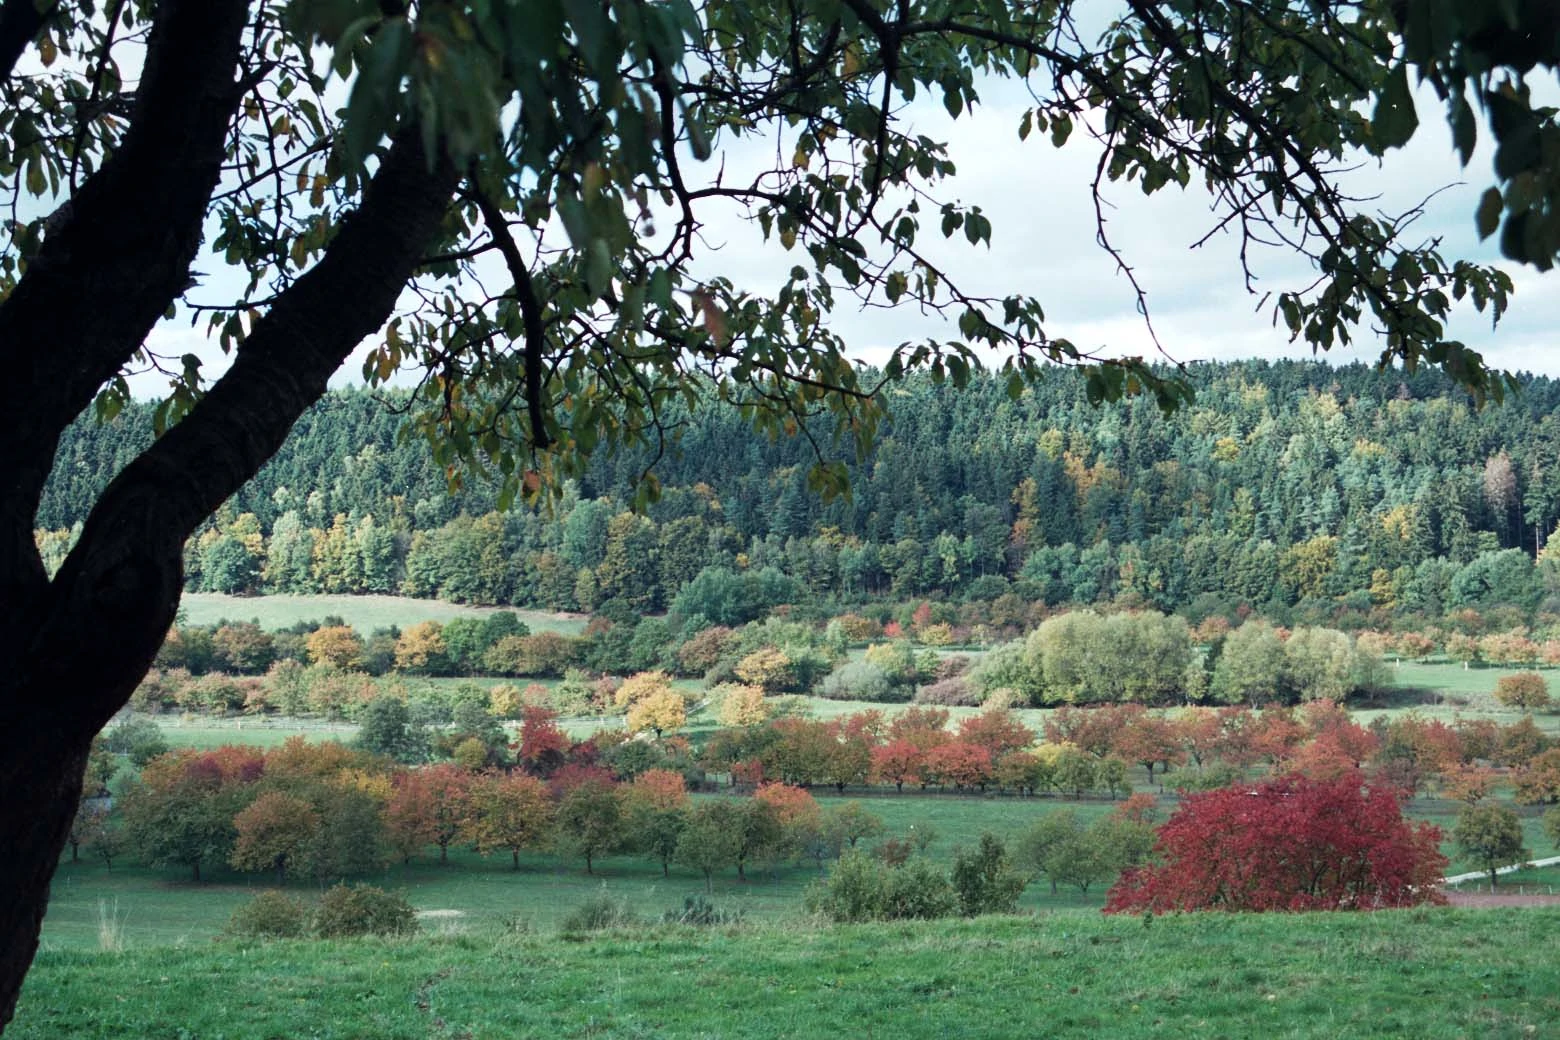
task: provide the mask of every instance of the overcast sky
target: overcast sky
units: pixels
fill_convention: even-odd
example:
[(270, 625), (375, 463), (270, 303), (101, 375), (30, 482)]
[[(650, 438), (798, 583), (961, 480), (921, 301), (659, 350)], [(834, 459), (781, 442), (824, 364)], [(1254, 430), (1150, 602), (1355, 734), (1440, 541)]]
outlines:
[[(1050, 335), (1069, 339), (1082, 349), (1113, 355), (1152, 355), (1154, 349), (1130, 286), (1094, 241), (1094, 211), (1089, 188), (1098, 151), (1083, 132), (1058, 151), (1038, 132), (1022, 143), (1016, 135), (1026, 96), (1009, 83), (986, 88), (985, 102), (956, 122), (934, 101), (900, 113), (912, 130), (946, 142), (959, 173), (938, 196), (980, 206), (993, 223), (992, 247), (971, 249), (962, 241), (933, 251), (968, 291), (997, 296), (1022, 291), (1043, 301)], [(1184, 362), (1262, 357), (1310, 357), (1310, 350), (1273, 326), (1271, 302), (1259, 310), (1260, 292), (1301, 288), (1313, 278), (1305, 262), (1282, 250), (1253, 256), (1259, 295), (1249, 294), (1243, 282), (1233, 234), (1191, 248), (1215, 223), (1207, 195), (1195, 182), (1187, 191), (1170, 188), (1146, 199), (1133, 183), (1107, 186), (1112, 234), (1148, 294), (1155, 328), (1169, 358)], [(1364, 156), (1348, 183), (1355, 195), (1380, 197), (1370, 208), (1398, 214), (1434, 194), (1410, 239), (1441, 237), (1446, 257), (1498, 261), (1493, 242), (1479, 243), (1473, 217), (1480, 193), (1491, 183), (1489, 152), (1481, 149), (1466, 171), (1459, 167), (1434, 94), (1420, 92), (1421, 127), (1408, 147), (1380, 162)], [(1560, 376), (1560, 352), (1552, 349), (1560, 323), (1560, 271), (1547, 276), (1506, 264), (1518, 287), (1509, 313), (1497, 329), (1468, 306), (1449, 332), (1481, 352), (1495, 368)], [(700, 273), (725, 275), (741, 286), (772, 292), (798, 258), (761, 238), (734, 213), (707, 223), (705, 239), (714, 248), (701, 260)], [(939, 321), (910, 308), (862, 313), (842, 294), (832, 322), (858, 357), (875, 361), (900, 342), (955, 335)], [(226, 364), (183, 317), (153, 332), (152, 349), (174, 357), (191, 350), (205, 358), (208, 379)], [(728, 182), (756, 162), (773, 161), (773, 147), (753, 143), (725, 156)], [(1381, 347), (1366, 329), (1352, 346), (1327, 353), (1332, 362), (1375, 361)], [(138, 395), (150, 396), (164, 387), (161, 377), (144, 377), (132, 383)], [(196, 265), (214, 273), (203, 296), (224, 282), (218, 258)], [(337, 377), (338, 386), (358, 382), (361, 361), (353, 359)], [(719, 156), (703, 168), (708, 177), (719, 167)]]

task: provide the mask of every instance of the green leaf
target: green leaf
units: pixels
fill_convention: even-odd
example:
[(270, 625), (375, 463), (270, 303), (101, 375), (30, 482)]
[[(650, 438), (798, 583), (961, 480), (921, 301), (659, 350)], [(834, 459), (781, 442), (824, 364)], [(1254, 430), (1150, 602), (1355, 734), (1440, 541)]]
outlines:
[(1499, 188), (1491, 187), (1484, 192), (1476, 214), (1476, 223), (1480, 239), (1486, 239), (1498, 229), (1501, 216), (1504, 210), (1504, 203)]
[(1375, 149), (1379, 152), (1403, 146), (1410, 140), (1419, 125), (1408, 77), (1408, 65), (1402, 62), (1389, 73), (1381, 92), (1372, 119)]

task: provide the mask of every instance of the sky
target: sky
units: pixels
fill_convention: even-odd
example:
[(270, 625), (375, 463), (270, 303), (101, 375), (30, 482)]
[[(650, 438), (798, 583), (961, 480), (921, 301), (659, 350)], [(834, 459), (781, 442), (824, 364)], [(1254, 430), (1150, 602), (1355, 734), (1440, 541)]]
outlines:
[[(919, 103), (899, 114), (911, 130), (945, 142), (959, 174), (940, 188), (939, 197), (979, 205), (993, 223), (991, 248), (939, 243), (929, 249), (968, 290), (995, 296), (1021, 291), (1042, 300), (1049, 334), (1107, 356), (1156, 355), (1130, 284), (1095, 242), (1094, 209), (1089, 190), (1098, 150), (1086, 134), (1076, 132), (1066, 148), (1055, 149), (1041, 132), (1021, 143), (1017, 131), (1027, 97), (1014, 85), (998, 83), (983, 88), (984, 102), (960, 120), (952, 120), (937, 102)], [(1305, 261), (1286, 250), (1263, 250), (1252, 259), (1259, 278), (1253, 295), (1243, 281), (1234, 234), (1192, 248), (1216, 223), (1207, 194), (1195, 182), (1185, 191), (1172, 187), (1146, 198), (1134, 184), (1107, 185), (1109, 230), (1148, 296), (1155, 331), (1166, 358), (1178, 362), (1312, 356), (1310, 348), (1274, 325), (1271, 300), (1261, 307), (1261, 293), (1304, 287), (1313, 277)], [(1363, 155), (1347, 182), (1354, 194), (1377, 198), (1367, 209), (1398, 214), (1429, 199), (1415, 229), (1419, 238), (1441, 238), (1445, 257), (1500, 262), (1493, 242), (1479, 243), (1473, 223), (1478, 197), (1491, 182), (1489, 149), (1481, 147), (1465, 170), (1459, 166), (1434, 93), (1422, 89), (1417, 99), (1422, 125), (1408, 146), (1380, 161)], [(1465, 304), (1448, 332), (1480, 352), (1493, 368), (1560, 376), (1554, 331), (1560, 324), (1560, 272), (1547, 275), (1506, 263), (1518, 290), (1499, 328)], [(709, 248), (696, 269), (760, 291), (778, 286), (798, 257), (768, 242), (734, 210), (709, 219), (703, 237)], [(831, 322), (857, 358), (876, 363), (900, 342), (955, 336), (945, 324), (910, 307), (863, 312), (843, 293)], [(183, 316), (156, 329), (149, 345), (172, 358), (191, 350), (203, 358), (208, 379), (219, 373), (226, 361)], [(774, 144), (750, 140), (704, 165), (702, 173), (712, 178), (724, 158), (727, 178), (773, 158)], [(1332, 363), (1375, 362), (1381, 347), (1368, 329), (1361, 329), (1353, 345), (1321, 355)], [(362, 350), (337, 373), (336, 386), (359, 383)], [(137, 396), (152, 396), (165, 386), (154, 374), (131, 381)], [(196, 266), (220, 272), (222, 261), (209, 257)], [(219, 290), (223, 275), (210, 279)]]

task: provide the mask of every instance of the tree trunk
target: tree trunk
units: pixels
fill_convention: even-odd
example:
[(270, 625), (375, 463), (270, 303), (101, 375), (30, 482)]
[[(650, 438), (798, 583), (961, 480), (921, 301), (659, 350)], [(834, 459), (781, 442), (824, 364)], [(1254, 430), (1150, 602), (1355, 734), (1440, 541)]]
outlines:
[[(51, 882), (73, 815), (73, 807), (79, 795), (88, 751), (84, 743), (72, 755), (27, 754), (22, 762), (8, 755), (0, 771), (0, 835), (7, 853), (0, 857), (0, 925), (0, 980), (16, 980), (7, 992), (0, 993), (0, 1030), (12, 1016), (22, 980), (36, 951)], [(41, 752), (45, 741), (28, 741)]]
[[(105, 337), (74, 330), (74, 314), (87, 311), (100, 326), (120, 297), (142, 288), (133, 278), (122, 286), (103, 286), (99, 260), (113, 268), (129, 250), (158, 272), (194, 251), (173, 226), (109, 248), (108, 258), (67, 251), (50, 264), (35, 263), (0, 309), (0, 360), (18, 357), (16, 370), (0, 392), (12, 421), (0, 434), (0, 621), (0, 787), (0, 1030), (10, 1021), (37, 943), (49, 890), (79, 798), (91, 739), (126, 701), (144, 676), (176, 612), (182, 578), (182, 545), (187, 536), (275, 453), (298, 416), (324, 393), (329, 377), (360, 341), (384, 322), (449, 204), (457, 178), (444, 162), (430, 169), (415, 125), (399, 136), (323, 258), (281, 294), (255, 326), (228, 372), (179, 424), (128, 465), (103, 493), (87, 520), (80, 539), (52, 581), (46, 578), (30, 533), (40, 491), (62, 429), (95, 393)], [(77, 225), (89, 202), (120, 214), (161, 211), (138, 200), (139, 179), (129, 176), (77, 196)], [(180, 18), (200, 24), (202, 12), (229, 12), (232, 3), (164, 1), (162, 22)], [(178, 89), (210, 103), (211, 76), (185, 76), (164, 58), (158, 75), (183, 79)], [(25, 384), (42, 379), (93, 386), (79, 402), (65, 399), (79, 386), (40, 388), (36, 406), (25, 399)], [(175, 44), (208, 55), (214, 47), (210, 34), (185, 27), (187, 37), (165, 36)], [(40, 305), (62, 282), (75, 285), (66, 311)], [(142, 93), (153, 91), (153, 34)], [(152, 156), (182, 178), (176, 161)], [(197, 242), (204, 201), (194, 213)], [(231, 83), (231, 61), (217, 81)], [(133, 351), (145, 332), (130, 337)]]

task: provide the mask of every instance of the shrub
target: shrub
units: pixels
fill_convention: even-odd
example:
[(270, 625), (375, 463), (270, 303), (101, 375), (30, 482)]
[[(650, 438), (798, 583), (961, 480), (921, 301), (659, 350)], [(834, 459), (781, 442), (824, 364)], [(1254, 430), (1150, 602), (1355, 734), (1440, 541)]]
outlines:
[(414, 909), (404, 897), (373, 886), (361, 884), (337, 884), (323, 894), (315, 914), (314, 933), (322, 938), (347, 937), (369, 935), (392, 936), (414, 933), (418, 927)]
[(686, 897), (682, 909), (669, 909), (663, 914), (662, 921), (669, 924), (679, 924), (706, 927), (741, 923), (744, 916), (741, 910), (722, 910), (702, 894)]
[(958, 894), (960, 909), (965, 916), (1016, 912), (1019, 898), (1027, 881), (1013, 866), (1001, 841), (991, 834), (982, 834), (978, 850), (957, 853), (952, 874), (952, 884)]
[(1539, 710), (1549, 706), (1550, 696), (1545, 678), (1535, 672), (1520, 672), (1501, 677), (1497, 682), (1494, 691), (1495, 698), (1502, 706), (1527, 710)]
[(603, 892), (589, 898), (560, 920), (560, 931), (566, 934), (636, 927), (642, 922), (634, 912), (626, 899), (614, 898)]
[(238, 907), (230, 918), (226, 931), (228, 935), (245, 938), (301, 938), (309, 931), (310, 911), (304, 901), (279, 891), (267, 890)]
[(883, 669), (869, 662), (853, 660), (824, 678), (817, 691), (819, 696), (835, 700), (888, 701), (896, 698), (889, 678)]
[(805, 898), (808, 909), (838, 923), (904, 919), (930, 919), (950, 916), (958, 908), (959, 900), (949, 876), (923, 859), (914, 858), (900, 866), (890, 866), (856, 850), (847, 850), (841, 857), (830, 876), (811, 885)]
[(1363, 787), (1357, 774), (1322, 781), (1295, 774), (1188, 796), (1160, 831), (1156, 848), (1161, 863), (1127, 872), (1109, 892), (1106, 911), (1372, 909), (1441, 901), (1436, 884), (1447, 860), (1438, 850), (1439, 829), (1404, 820), (1396, 790)]
[(913, 698), (913, 703), (949, 706), (973, 707), (981, 705), (983, 698), (982, 691), (964, 677), (951, 677), (917, 688)]

